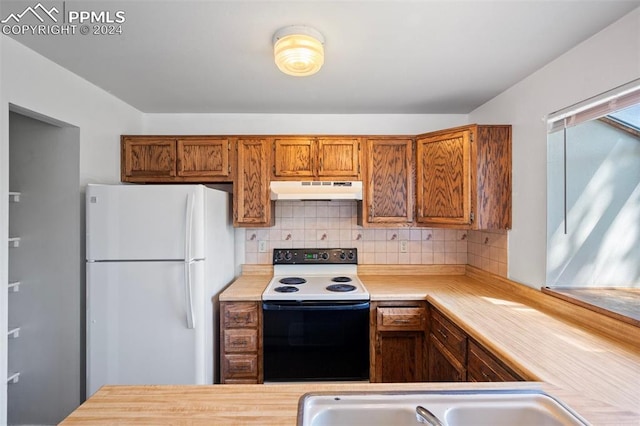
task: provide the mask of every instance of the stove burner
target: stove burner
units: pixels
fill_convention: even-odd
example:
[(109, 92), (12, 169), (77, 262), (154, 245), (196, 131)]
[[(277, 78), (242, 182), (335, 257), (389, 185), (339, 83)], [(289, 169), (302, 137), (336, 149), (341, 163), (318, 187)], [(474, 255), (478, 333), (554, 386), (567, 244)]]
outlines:
[(300, 290), (296, 287), (290, 286), (279, 286), (274, 289), (274, 291), (281, 293), (291, 293), (299, 291)]
[(327, 290), (334, 292), (348, 292), (353, 291), (357, 288), (355, 286), (348, 284), (334, 284), (326, 287)]
[(345, 283), (350, 282), (353, 280), (349, 277), (343, 276), (338, 276), (331, 279), (332, 282), (341, 283)]
[(280, 278), (279, 282), (286, 285), (296, 285), (303, 284), (307, 282), (304, 278), (296, 277), (286, 277), (281, 279)]

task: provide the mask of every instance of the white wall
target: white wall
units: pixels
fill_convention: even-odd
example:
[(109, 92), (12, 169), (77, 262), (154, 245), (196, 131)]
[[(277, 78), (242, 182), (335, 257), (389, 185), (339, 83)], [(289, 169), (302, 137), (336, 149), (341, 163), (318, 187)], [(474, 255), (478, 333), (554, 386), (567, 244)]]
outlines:
[(144, 118), (144, 132), (151, 134), (383, 134), (412, 135), (467, 124), (467, 114), (353, 114), (349, 115), (339, 114), (146, 114)]
[(546, 223), (546, 124), (543, 118), (548, 114), (633, 80), (640, 77), (640, 7), (555, 60), (477, 109), (470, 114), (470, 121), (482, 123), (509, 123), (513, 125), (513, 228), (509, 236), (509, 278), (537, 288), (545, 284)]
[[(142, 113), (86, 81), (62, 68), (3, 34), (0, 38), (0, 241), (7, 241), (8, 235), (9, 148), (9, 104), (15, 105), (22, 110), (28, 110), (80, 128), (80, 193), (87, 182), (119, 182), (119, 135), (125, 133), (139, 133), (141, 129)], [(6, 423), (6, 389), (7, 354), (6, 339), (0, 339), (0, 424)], [(8, 283), (7, 263), (8, 259), (8, 244), (0, 244), (0, 283)], [(0, 330), (7, 330), (7, 291), (0, 291)], [(84, 334), (84, 325), (78, 317), (78, 324)], [(77, 299), (69, 302), (77, 305)], [(78, 375), (82, 367), (78, 366)]]

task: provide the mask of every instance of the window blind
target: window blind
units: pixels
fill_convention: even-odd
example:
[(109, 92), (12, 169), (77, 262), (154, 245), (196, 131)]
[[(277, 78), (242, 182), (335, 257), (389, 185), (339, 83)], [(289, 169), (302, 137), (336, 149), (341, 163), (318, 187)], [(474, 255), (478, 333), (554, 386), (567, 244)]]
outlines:
[(584, 122), (598, 118), (628, 107), (640, 103), (640, 79), (638, 79), (609, 91), (586, 100), (551, 114), (547, 117), (548, 129), (548, 133), (553, 133), (560, 130), (577, 125)]

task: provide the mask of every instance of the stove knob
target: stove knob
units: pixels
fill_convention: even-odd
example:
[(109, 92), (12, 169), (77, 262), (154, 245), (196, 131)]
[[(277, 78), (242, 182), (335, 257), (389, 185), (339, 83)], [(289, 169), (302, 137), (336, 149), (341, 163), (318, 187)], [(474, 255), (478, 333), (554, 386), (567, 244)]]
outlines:
[(292, 255), (291, 252), (287, 251), (284, 256), (284, 258), (286, 261), (290, 261), (292, 259)]
[(282, 261), (284, 257), (284, 254), (280, 251), (279, 250), (276, 254), (276, 261)]
[(352, 251), (351, 250), (348, 254), (348, 259), (350, 260), (354, 260), (355, 258), (355, 253)]
[(341, 260), (345, 260), (347, 257), (346, 253), (343, 251), (341, 251), (339, 256)]
[(320, 256), (322, 260), (328, 260), (329, 258), (329, 254), (326, 252), (322, 253), (321, 252)]

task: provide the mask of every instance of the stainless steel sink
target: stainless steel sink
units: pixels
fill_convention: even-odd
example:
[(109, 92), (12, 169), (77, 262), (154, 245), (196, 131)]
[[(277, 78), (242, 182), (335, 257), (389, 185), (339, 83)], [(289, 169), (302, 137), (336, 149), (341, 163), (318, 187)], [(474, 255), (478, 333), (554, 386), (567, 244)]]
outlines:
[(519, 390), (480, 390), (446, 391), (313, 393), (306, 394), (299, 400), (298, 415), (298, 426), (338, 426), (343, 425), (390, 426), (419, 425), (415, 407), (422, 406), (429, 410), (446, 426), (473, 425), (510, 426), (517, 425), (560, 426), (589, 425), (586, 421), (563, 403), (542, 391), (517, 389)]

